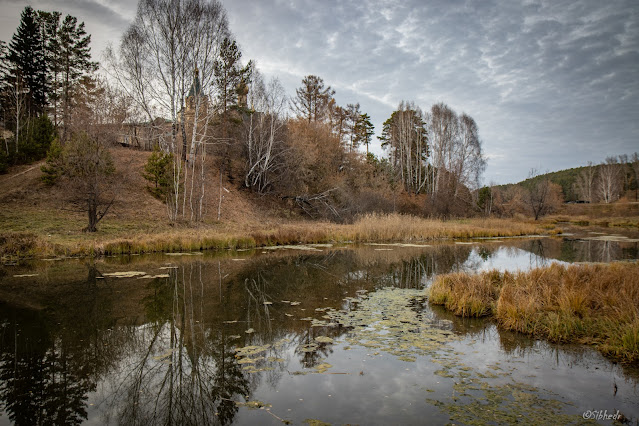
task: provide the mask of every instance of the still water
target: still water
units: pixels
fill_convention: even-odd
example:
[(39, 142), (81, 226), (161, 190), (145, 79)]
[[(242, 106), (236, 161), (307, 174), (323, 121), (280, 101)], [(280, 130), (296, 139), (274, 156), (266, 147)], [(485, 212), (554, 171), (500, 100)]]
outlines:
[(0, 268), (0, 424), (172, 424), (181, 425), (230, 424), (436, 424), (581, 423), (588, 416), (621, 414), (635, 423), (639, 416), (639, 370), (612, 363), (588, 347), (551, 344), (497, 329), (489, 320), (463, 320), (428, 304), (425, 290), (437, 274), (456, 271), (528, 269), (553, 262), (610, 261), (639, 258), (637, 242), (545, 238), (475, 241), (427, 245), (312, 246), (240, 252), (119, 257), (97, 261), (51, 260)]

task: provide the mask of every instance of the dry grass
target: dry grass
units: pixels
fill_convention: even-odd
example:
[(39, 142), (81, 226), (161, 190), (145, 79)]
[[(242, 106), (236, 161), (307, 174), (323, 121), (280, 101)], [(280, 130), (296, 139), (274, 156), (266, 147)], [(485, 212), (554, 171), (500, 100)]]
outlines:
[(581, 214), (583, 215), (555, 215), (546, 217), (544, 221), (547, 223), (551, 223), (556, 224), (562, 222), (578, 226), (589, 227), (595, 226), (596, 227), (608, 227), (631, 228), (639, 228), (639, 216), (623, 216), (615, 217), (611, 216), (595, 217)]
[(459, 274), (448, 274), (438, 277), (429, 290), (431, 303), (443, 305), (457, 315), (468, 316), (493, 316), (502, 327), (559, 342), (568, 342), (593, 344), (603, 353), (621, 361), (634, 363), (639, 362), (639, 264), (615, 263), (613, 264), (579, 265), (564, 266), (555, 264), (548, 267), (514, 274), (491, 271), (475, 275)]
[(502, 283), (507, 277), (502, 276), (497, 270), (485, 273), (472, 275), (464, 273), (451, 273), (439, 276), (430, 289), (430, 302), (437, 305), (443, 305), (456, 315), (466, 317), (480, 317), (494, 314)]
[(227, 221), (192, 226), (185, 224), (170, 224), (162, 220), (121, 217), (107, 219), (99, 225), (99, 232), (91, 234), (81, 232), (85, 219), (77, 213), (28, 207), (17, 207), (11, 211), (0, 212), (0, 228), (8, 230), (4, 235), (28, 235), (33, 242), (30, 250), (19, 250), (0, 247), (0, 257), (86, 256), (140, 253), (248, 248), (272, 245), (321, 243), (366, 242), (411, 242), (441, 239), (518, 236), (542, 233), (552, 234), (557, 232), (554, 227), (542, 227), (532, 223), (501, 219), (475, 219), (448, 221), (425, 219), (407, 215), (366, 215), (352, 224), (340, 224), (312, 221), (256, 221), (248, 220), (240, 222)]
[(359, 219), (349, 228), (353, 240), (370, 242), (381, 241), (399, 241), (426, 240), (448, 238), (473, 238), (518, 236), (545, 233), (556, 233), (554, 226), (544, 228), (538, 224), (507, 219), (489, 219), (481, 218), (444, 221), (397, 214), (382, 215), (370, 214)]
[[(84, 256), (232, 248), (246, 248), (282, 244), (338, 242), (399, 242), (433, 240), (437, 239), (517, 236), (541, 233), (551, 234), (557, 232), (553, 223), (542, 226), (524, 220), (478, 219), (445, 221), (424, 219), (408, 215), (366, 215), (352, 224), (340, 224), (302, 220), (279, 202), (252, 194), (229, 182), (223, 185), (231, 190), (223, 196), (222, 222), (217, 222), (217, 192), (211, 189), (206, 208), (205, 223), (191, 225), (182, 223), (170, 224), (167, 218), (165, 206), (149, 194), (141, 172), (150, 153), (114, 147), (111, 151), (116, 166), (118, 198), (109, 213), (98, 225), (98, 232), (90, 234), (81, 232), (88, 222), (84, 214), (68, 210), (64, 185), (46, 186), (40, 182), (39, 164), (13, 169), (6, 175), (0, 175), (0, 203), (8, 207), (0, 211), (0, 234), (4, 235), (4, 243), (0, 242), (0, 257), (9, 258), (56, 256)], [(210, 166), (209, 182), (218, 182), (217, 168)], [(33, 242), (28, 249), (21, 247), (17, 240), (26, 238)]]

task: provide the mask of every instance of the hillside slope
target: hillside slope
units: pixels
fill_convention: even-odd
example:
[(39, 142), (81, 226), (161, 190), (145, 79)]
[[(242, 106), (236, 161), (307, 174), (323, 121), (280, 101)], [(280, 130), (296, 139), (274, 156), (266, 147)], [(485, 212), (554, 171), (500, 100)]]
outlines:
[[(0, 205), (5, 207), (0, 212), (2, 231), (38, 231), (55, 232), (63, 229), (70, 234), (81, 232), (86, 225), (83, 212), (77, 211), (68, 201), (68, 188), (62, 183), (50, 187), (40, 181), (42, 161), (24, 166), (17, 166), (10, 169), (9, 173), (0, 176)], [(166, 205), (152, 196), (146, 188), (147, 182), (142, 176), (142, 171), (150, 153), (115, 146), (111, 151), (116, 170), (115, 175), (117, 197), (111, 210), (98, 225), (98, 229), (106, 228), (113, 231), (120, 227), (124, 231), (134, 225), (139, 227), (156, 229), (170, 227)], [(228, 191), (223, 191), (221, 222), (225, 222), (225, 228), (233, 230), (262, 227), (271, 223), (276, 224), (282, 220), (281, 216), (290, 216), (289, 212), (270, 197), (260, 197), (224, 180), (223, 185)], [(207, 193), (204, 221), (197, 226), (217, 226), (217, 215), (219, 198), (219, 185), (212, 184)], [(207, 181), (216, 183), (220, 181), (215, 167), (211, 166)]]

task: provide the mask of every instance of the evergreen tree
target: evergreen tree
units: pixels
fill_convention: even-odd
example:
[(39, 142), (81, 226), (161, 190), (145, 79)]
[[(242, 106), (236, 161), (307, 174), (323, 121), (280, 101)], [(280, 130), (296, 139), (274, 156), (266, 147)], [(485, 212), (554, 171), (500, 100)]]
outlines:
[(64, 122), (63, 127), (63, 137), (66, 137), (70, 116), (70, 111), (73, 106), (73, 100), (76, 88), (82, 79), (98, 68), (98, 62), (91, 62), (90, 46), (91, 36), (86, 33), (84, 23), (77, 24), (77, 18), (67, 15), (61, 25), (58, 32), (57, 42), (58, 54), (50, 65), (50, 69), (55, 70), (60, 70), (61, 78), (60, 86), (61, 90), (60, 96)]
[[(235, 41), (225, 37), (221, 44), (220, 49), (219, 59), (215, 61), (214, 66), (215, 83), (218, 89), (218, 103), (217, 107), (221, 114), (221, 136), (225, 141), (229, 136), (229, 132), (228, 125), (231, 118), (228, 113), (230, 109), (245, 107), (238, 102), (240, 96), (245, 96), (248, 91), (248, 83), (252, 66), (251, 61), (243, 68), (240, 61), (242, 55)], [(231, 178), (231, 156), (229, 144), (224, 144), (221, 155), (224, 160), (221, 166), (221, 172), (224, 167)]]
[(43, 22), (43, 34), (45, 34), (46, 43), (45, 48), (48, 73), (48, 102), (50, 106), (54, 124), (57, 127), (60, 123), (58, 116), (59, 108), (61, 85), (61, 65), (58, 59), (60, 55), (60, 41), (59, 37), (61, 13), (56, 11), (52, 12), (37, 11)]
[(54, 185), (63, 172), (63, 149), (58, 139), (56, 137), (52, 142), (47, 152), (46, 165), (41, 166), (40, 170), (42, 171), (41, 181), (50, 186)]
[(147, 186), (147, 188), (152, 195), (161, 200), (165, 201), (171, 189), (172, 179), (171, 172), (172, 174), (173, 156), (169, 153), (163, 153), (157, 145), (156, 145), (144, 168), (143, 177), (154, 185), (153, 187)]
[(219, 91), (218, 103), (218, 107), (223, 114), (226, 114), (229, 109), (238, 105), (238, 95), (244, 93), (249, 79), (252, 64), (251, 60), (245, 67), (242, 67), (240, 62), (242, 54), (235, 41), (226, 37), (223, 41), (220, 48), (220, 59), (215, 61), (214, 67), (215, 81)]
[[(8, 51), (6, 43), (0, 39), (0, 119), (2, 127), (6, 129), (7, 128), (7, 124), (6, 120), (9, 113), (7, 106), (7, 98), (9, 86), (8, 83), (9, 71)], [(3, 136), (4, 153), (5, 157), (9, 155), (9, 149), (8, 142)]]
[(24, 163), (45, 158), (52, 142), (56, 136), (55, 128), (53, 124), (46, 114), (31, 119), (27, 122), (26, 131), (22, 132), (18, 140), (19, 148), (18, 160)]
[[(10, 69), (8, 55), (8, 49), (7, 45), (5, 41), (0, 40), (0, 93), (4, 94), (5, 91), (8, 85), (8, 80), (10, 73)], [(4, 115), (0, 117), (0, 119), (4, 119)], [(4, 105), (1, 105), (0, 107), (4, 108)]]
[(47, 65), (41, 28), (41, 20), (36, 12), (28, 5), (22, 13), (20, 23), (9, 45), (9, 52), (8, 59), (12, 63), (10, 79), (15, 80), (22, 79), (29, 95), (29, 106), (32, 113), (39, 114), (43, 112), (47, 104)]
[(374, 127), (370, 120), (370, 116), (366, 113), (360, 115), (356, 125), (355, 134), (355, 145), (358, 146), (361, 144), (366, 144), (366, 152), (368, 157), (369, 151), (369, 145), (374, 135)]

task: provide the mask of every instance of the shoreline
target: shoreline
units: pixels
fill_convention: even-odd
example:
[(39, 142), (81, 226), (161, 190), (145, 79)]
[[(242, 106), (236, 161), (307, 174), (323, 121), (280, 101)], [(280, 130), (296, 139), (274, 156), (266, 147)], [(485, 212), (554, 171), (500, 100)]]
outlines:
[(339, 224), (327, 222), (299, 221), (264, 226), (260, 229), (260, 224), (205, 224), (195, 227), (165, 225), (151, 229), (144, 229), (147, 224), (129, 229), (120, 229), (116, 226), (91, 234), (64, 230), (58, 233), (49, 233), (46, 229), (0, 232), (0, 257), (4, 262), (55, 257), (97, 257), (115, 255), (178, 252), (191, 252), (208, 250), (249, 249), (283, 245), (338, 243), (396, 243), (467, 239), (522, 237), (537, 235), (550, 236), (561, 234), (561, 229), (553, 224), (528, 222), (509, 219), (478, 218), (449, 220), (429, 219), (397, 214), (379, 215), (372, 214), (361, 217), (351, 224)]

